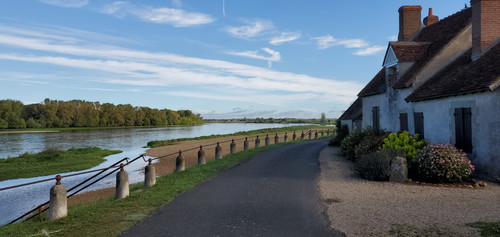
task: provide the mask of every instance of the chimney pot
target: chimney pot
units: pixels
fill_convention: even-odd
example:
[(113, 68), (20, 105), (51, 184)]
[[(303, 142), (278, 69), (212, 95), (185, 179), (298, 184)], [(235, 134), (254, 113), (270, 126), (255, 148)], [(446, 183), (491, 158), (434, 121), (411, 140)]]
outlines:
[(432, 8), (429, 8), (429, 12), (428, 16), (424, 18), (423, 22), (425, 26), (428, 26), (435, 23), (439, 21), (439, 17), (438, 16), (434, 16), (433, 13)]

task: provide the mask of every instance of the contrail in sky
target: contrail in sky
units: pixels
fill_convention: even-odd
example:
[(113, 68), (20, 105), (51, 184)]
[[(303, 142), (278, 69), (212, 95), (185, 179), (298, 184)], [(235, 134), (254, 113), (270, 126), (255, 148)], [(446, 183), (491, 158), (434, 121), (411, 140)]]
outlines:
[(225, 11), (225, 0), (222, 0), (222, 11), (224, 18), (226, 16)]

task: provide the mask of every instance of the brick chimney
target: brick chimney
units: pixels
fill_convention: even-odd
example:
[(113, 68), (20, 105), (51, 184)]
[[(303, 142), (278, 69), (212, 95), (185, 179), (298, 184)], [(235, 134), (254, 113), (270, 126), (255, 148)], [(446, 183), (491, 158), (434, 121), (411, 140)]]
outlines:
[(421, 6), (403, 6), (398, 9), (399, 15), (399, 30), (398, 41), (410, 41), (415, 34), (420, 30), (421, 26)]
[(495, 41), (500, 38), (500, 0), (471, 0), (472, 14), (472, 60), (475, 60), (481, 56), (489, 45)]
[(433, 13), (432, 8), (429, 8), (429, 12), (427, 17), (424, 18), (423, 22), (425, 26), (428, 26), (435, 23), (439, 21), (439, 17), (438, 16), (434, 16)]

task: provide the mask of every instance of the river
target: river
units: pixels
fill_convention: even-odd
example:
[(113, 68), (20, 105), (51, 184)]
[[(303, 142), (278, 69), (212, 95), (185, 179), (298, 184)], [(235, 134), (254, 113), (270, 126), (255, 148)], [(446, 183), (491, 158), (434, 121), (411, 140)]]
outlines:
[[(200, 126), (188, 127), (137, 128), (104, 129), (88, 130), (74, 130), (51, 133), (30, 133), (0, 134), (0, 158), (15, 157), (26, 152), (35, 153), (51, 148), (63, 149), (89, 147), (99, 147), (105, 149), (122, 150), (122, 153), (106, 157), (106, 161), (93, 169), (104, 168), (125, 157), (133, 158), (145, 152), (144, 146), (150, 141), (198, 137), (219, 134), (229, 134), (241, 131), (247, 131), (266, 128), (274, 128), (292, 126), (296, 124), (264, 124), (242, 123), (213, 123)], [(0, 191), (0, 225), (4, 225), (28, 211), (49, 199), (49, 191), (54, 182), (45, 182), (37, 184), (8, 190)], [(126, 167), (130, 183), (137, 183), (143, 181), (143, 175), (139, 170), (144, 166), (144, 162), (135, 162)], [(0, 182), (0, 188), (55, 177), (53, 175), (39, 177), (8, 180)], [(114, 186), (115, 175), (111, 175), (88, 188), (87, 191), (105, 188)], [(70, 188), (93, 174), (88, 174), (63, 179), (63, 185)], [(60, 174), (66, 175), (74, 172)]]

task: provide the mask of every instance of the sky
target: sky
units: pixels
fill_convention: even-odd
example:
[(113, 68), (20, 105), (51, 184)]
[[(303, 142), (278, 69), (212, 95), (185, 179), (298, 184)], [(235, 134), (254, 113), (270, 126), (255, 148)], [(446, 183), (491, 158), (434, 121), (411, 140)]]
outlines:
[(286, 118), (320, 118), (322, 112), (329, 118), (338, 118), (356, 98), (357, 94), (381, 68), (388, 41), (396, 40), (399, 28), (398, 8), (404, 5), (422, 5), (422, 19), (427, 15), (429, 6), (440, 19), (463, 9), (470, 1), (456, 0), (435, 1), (431, 0), (380, 1), (366, 0), (343, 1), (323, 0), (306, 1), (298, 0), (136, 0), (124, 1), (102, 0), (17, 0), (0, 2), (0, 99), (19, 100), (26, 104), (42, 102), (46, 98), (57, 100), (81, 100), (175, 110), (188, 109), (208, 119), (221, 118)]

